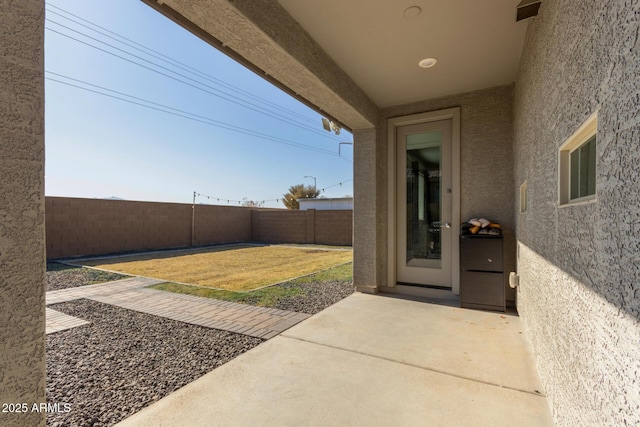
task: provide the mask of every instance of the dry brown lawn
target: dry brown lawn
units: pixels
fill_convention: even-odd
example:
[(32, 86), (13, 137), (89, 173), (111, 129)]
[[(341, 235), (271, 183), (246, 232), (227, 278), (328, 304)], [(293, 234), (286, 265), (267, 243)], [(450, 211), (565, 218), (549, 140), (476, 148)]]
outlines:
[(305, 275), (352, 261), (352, 250), (330, 250), (314, 247), (290, 247), (289, 246), (230, 246), (189, 251), (177, 251), (86, 261), (82, 261), (83, 265), (134, 275), (155, 278), (172, 282), (177, 282), (235, 291), (247, 291)]

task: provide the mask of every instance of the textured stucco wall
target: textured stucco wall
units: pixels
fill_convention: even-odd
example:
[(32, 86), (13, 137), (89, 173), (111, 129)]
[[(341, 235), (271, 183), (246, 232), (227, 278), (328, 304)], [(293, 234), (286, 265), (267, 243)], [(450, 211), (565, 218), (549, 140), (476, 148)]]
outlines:
[[(460, 202), (461, 214), (460, 221), (482, 216), (501, 223), (505, 231), (505, 271), (515, 270), (515, 232), (513, 181), (513, 85), (492, 88), (405, 105), (384, 109), (382, 113), (378, 143), (382, 150), (378, 157), (379, 171), (386, 183), (387, 155), (387, 122), (389, 118), (445, 109), (453, 107), (461, 107), (461, 168), (460, 172), (461, 186)], [(384, 197), (380, 197), (382, 216), (377, 220), (386, 227), (386, 217), (387, 196), (385, 191)], [(505, 284), (508, 300), (513, 300), (516, 294)], [(381, 246), (386, 260), (386, 244)]]
[(360, 292), (375, 293), (380, 285), (380, 281), (384, 276), (386, 260), (379, 262), (378, 257), (382, 238), (379, 228), (378, 196), (381, 192), (380, 173), (378, 169), (376, 135), (376, 129), (354, 131), (354, 185), (353, 234), (354, 264), (353, 275), (355, 288)]
[[(560, 425), (640, 425), (640, 148), (640, 4), (636, 1), (563, 0), (543, 2), (538, 17), (530, 21), (517, 83), (514, 110), (515, 194), (521, 182), (528, 181), (528, 208), (526, 214), (517, 213), (518, 268), (521, 278), (518, 294), (518, 309), (535, 352), (539, 371), (556, 421)], [(597, 155), (597, 203), (558, 208), (557, 149), (596, 109), (598, 114)]]
[[(27, 403), (30, 411), (32, 403), (45, 401), (45, 334), (44, 283), (45, 261), (44, 222), (44, 82), (43, 78), (44, 56), (44, 1), (0, 1), (0, 313), (0, 403)], [(0, 426), (31, 426), (44, 425), (44, 415), (36, 412), (7, 414), (0, 411)]]

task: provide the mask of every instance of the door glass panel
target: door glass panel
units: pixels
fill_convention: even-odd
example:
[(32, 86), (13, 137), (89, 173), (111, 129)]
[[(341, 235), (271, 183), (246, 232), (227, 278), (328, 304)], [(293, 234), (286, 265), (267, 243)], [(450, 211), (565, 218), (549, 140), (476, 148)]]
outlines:
[(442, 146), (442, 131), (433, 131), (408, 135), (406, 139), (406, 181), (407, 185), (406, 208), (406, 230), (407, 236), (406, 265), (441, 269), (441, 253), (442, 249), (440, 229), (441, 211), (441, 168)]

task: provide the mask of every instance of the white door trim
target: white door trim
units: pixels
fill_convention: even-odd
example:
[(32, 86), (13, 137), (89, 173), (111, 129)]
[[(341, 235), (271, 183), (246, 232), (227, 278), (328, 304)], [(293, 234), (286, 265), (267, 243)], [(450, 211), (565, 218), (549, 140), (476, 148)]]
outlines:
[(451, 235), (452, 261), (452, 293), (459, 295), (460, 272), (459, 267), (459, 247), (460, 221), (460, 193), (461, 189), (460, 180), (460, 107), (393, 118), (388, 119), (388, 158), (387, 183), (388, 205), (388, 270), (387, 287), (396, 287), (396, 220), (396, 167), (397, 163), (396, 152), (396, 143), (397, 127), (450, 119), (452, 124), (451, 140), (452, 146), (452, 190), (453, 194), (452, 201)]

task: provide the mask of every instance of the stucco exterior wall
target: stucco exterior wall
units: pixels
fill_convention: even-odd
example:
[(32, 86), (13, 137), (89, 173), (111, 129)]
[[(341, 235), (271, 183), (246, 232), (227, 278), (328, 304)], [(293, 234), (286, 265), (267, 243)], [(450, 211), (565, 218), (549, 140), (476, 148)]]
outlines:
[(45, 287), (44, 283), (45, 261), (44, 226), (44, 2), (36, 0), (0, 2), (0, 110), (0, 403), (28, 403), (29, 413), (0, 413), (0, 426), (44, 426), (45, 416), (37, 412), (30, 412), (32, 403), (45, 401)]
[(361, 292), (376, 293), (386, 273), (386, 260), (380, 260), (380, 249), (386, 239), (381, 242), (383, 226), (380, 221), (379, 198), (383, 186), (379, 168), (378, 156), (379, 148), (376, 142), (377, 130), (371, 129), (354, 131), (354, 183), (353, 236), (354, 262), (353, 279), (357, 290)]
[[(380, 172), (386, 183), (387, 175), (387, 120), (391, 118), (455, 107), (461, 107), (461, 168), (460, 172), (461, 186), (460, 202), (461, 222), (474, 217), (485, 217), (502, 224), (505, 232), (505, 272), (515, 270), (515, 232), (513, 182), (513, 85), (507, 85), (390, 108), (383, 110), (378, 141), (379, 147), (383, 148), (377, 159)], [(386, 227), (387, 217), (386, 213), (388, 196), (385, 190), (385, 196), (381, 197), (382, 207), (382, 215), (379, 221)], [(506, 285), (508, 300), (513, 300), (516, 294)], [(386, 244), (381, 247), (386, 260)]]
[[(518, 270), (521, 277), (518, 292), (518, 309), (535, 352), (539, 371), (557, 425), (640, 425), (640, 151), (637, 146), (640, 139), (640, 4), (631, 1), (565, 0), (543, 2), (538, 17), (530, 21), (516, 88), (515, 108), (515, 195), (521, 182), (528, 182), (528, 212), (517, 214)], [(558, 148), (594, 111), (598, 111), (596, 193), (596, 203), (558, 208)]]

